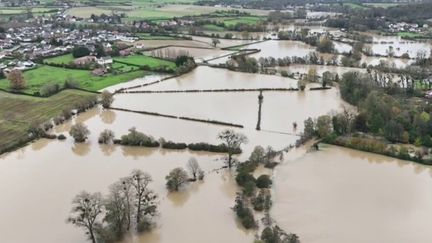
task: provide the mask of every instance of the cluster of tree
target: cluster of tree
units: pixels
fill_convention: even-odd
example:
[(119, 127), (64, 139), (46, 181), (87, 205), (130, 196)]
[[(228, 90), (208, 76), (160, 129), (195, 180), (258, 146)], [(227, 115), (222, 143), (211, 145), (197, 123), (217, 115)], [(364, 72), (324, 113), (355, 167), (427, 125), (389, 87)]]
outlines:
[(153, 220), (157, 213), (157, 195), (148, 187), (152, 180), (150, 175), (140, 170), (133, 170), (129, 176), (121, 179), (110, 186), (109, 194), (103, 198), (102, 193), (90, 193), (83, 191), (74, 198), (72, 202), (72, 209), (68, 220), (71, 224), (84, 229), (89, 238), (93, 243), (100, 242), (117, 242), (121, 240), (125, 234), (134, 230), (141, 232), (146, 231), (152, 228), (154, 224)]
[(75, 47), (72, 51), (72, 55), (74, 58), (78, 58), (90, 55), (91, 52), (88, 47), (84, 46), (79, 46)]
[(199, 165), (197, 160), (193, 157), (191, 158), (190, 158), (187, 164), (187, 169), (189, 170), (191, 177), (189, 177), (189, 175), (186, 170), (180, 167), (175, 168), (172, 170), (170, 172), (166, 177), (166, 186), (169, 191), (179, 191), (180, 187), (185, 184), (191, 181), (195, 181), (200, 180), (201, 182), (204, 178), (205, 174), (204, 172)]
[(10, 88), (13, 90), (21, 90), (26, 88), (26, 82), (24, 78), (23, 74), (20, 70), (14, 69), (7, 74), (7, 79), (9, 80), (10, 84)]
[(116, 24), (120, 24), (122, 23), (121, 19), (124, 17), (126, 17), (125, 13), (122, 13), (118, 15), (114, 13), (112, 15), (108, 15), (104, 13), (103, 12), (100, 16), (93, 14), (90, 17), (94, 23), (103, 23)]
[(231, 70), (236, 70), (241, 72), (256, 73), (259, 71), (259, 67), (257, 59), (252, 57), (249, 57), (245, 55), (238, 55), (240, 56), (235, 56), (226, 62), (227, 68)]

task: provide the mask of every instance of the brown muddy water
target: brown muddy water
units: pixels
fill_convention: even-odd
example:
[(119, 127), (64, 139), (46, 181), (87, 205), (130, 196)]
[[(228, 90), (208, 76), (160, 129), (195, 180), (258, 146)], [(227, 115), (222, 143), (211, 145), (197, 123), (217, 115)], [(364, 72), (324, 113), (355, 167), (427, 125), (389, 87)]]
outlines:
[(182, 55), (185, 55), (194, 57), (197, 62), (201, 62), (205, 60), (216, 58), (222, 56), (228, 55), (234, 52), (230, 51), (226, 51), (218, 49), (210, 49), (196, 48), (174, 47), (166, 47), (168, 48), (163, 48), (151, 51), (142, 52), (146, 55), (147, 55), (160, 58), (171, 58)]
[[(117, 137), (127, 133), (129, 128), (133, 127), (157, 139), (161, 137), (177, 142), (195, 143), (200, 142), (217, 143), (217, 134), (227, 127), (182, 120), (95, 108), (54, 129), (55, 134), (67, 134), (73, 123), (82, 122), (92, 131), (87, 142), (75, 145), (70, 137), (66, 141), (40, 140), (14, 152), (0, 156), (0, 190), (3, 194), (0, 200), (0, 242), (27, 243), (87, 242), (83, 231), (65, 223), (69, 212), (72, 198), (82, 190), (106, 192), (110, 184), (129, 174), (132, 169), (138, 168), (150, 173), (155, 181), (150, 185), (160, 196), (160, 216), (156, 219), (157, 227), (149, 233), (127, 237), (124, 242), (170, 243), (229, 242), (244, 243), (253, 242), (255, 232), (244, 230), (238, 223), (231, 209), (237, 189), (232, 173), (227, 170), (214, 171), (223, 165), (221, 154), (114, 146), (102, 146), (97, 143), (98, 134), (105, 129), (112, 129)], [(298, 233), (303, 242), (361, 242), (375, 242), (403, 242), (430, 242), (431, 238), (426, 227), (432, 210), (431, 193), (427, 194), (431, 185), (429, 168), (384, 158), (364, 153), (350, 152), (346, 150), (324, 147), (323, 151), (304, 155), (300, 150), (286, 155), (286, 160), (277, 170), (275, 176), (275, 206), (272, 213), (275, 218), (286, 231)], [(297, 122), (301, 131), (304, 119), (342, 110), (346, 105), (340, 98), (338, 90), (334, 88), (326, 91), (284, 92), (264, 92), (262, 120), (262, 131), (255, 131), (258, 112), (257, 92), (230, 93), (121, 94), (116, 95), (113, 106), (132, 109), (218, 120), (243, 124), (246, 128), (234, 130), (245, 134), (249, 139), (238, 159), (246, 160), (255, 145), (272, 146), (279, 151), (297, 140), (291, 124)], [(238, 88), (279, 88), (296, 87), (296, 80), (281, 77), (230, 72), (224, 69), (213, 69), (206, 67), (199, 67), (190, 73), (158, 84), (135, 90), (233, 89)], [(191, 156), (196, 158), (207, 174), (204, 183), (195, 183), (182, 188), (181, 193), (167, 194), (164, 178), (172, 168), (185, 165)], [(118, 85), (110, 90), (154, 81), (164, 76), (153, 75)], [(262, 168), (257, 173), (270, 173)]]
[(284, 229), (295, 232), (301, 236), (302, 242), (313, 243), (343, 243), (347, 242), (358, 243), (362, 242), (379, 243), (385, 242), (402, 243), (408, 242), (425, 243), (432, 241), (432, 232), (429, 228), (432, 216), (432, 167), (425, 166), (381, 156), (328, 145), (321, 145), (321, 151), (304, 154), (300, 152), (292, 159), (287, 160), (282, 166), (277, 167), (275, 174), (275, 202), (271, 214)]

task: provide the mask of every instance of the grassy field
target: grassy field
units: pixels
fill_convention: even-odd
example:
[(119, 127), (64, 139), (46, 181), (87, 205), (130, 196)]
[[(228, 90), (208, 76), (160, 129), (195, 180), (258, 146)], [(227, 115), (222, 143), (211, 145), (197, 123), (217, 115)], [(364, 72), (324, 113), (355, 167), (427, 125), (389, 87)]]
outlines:
[[(27, 84), (27, 88), (23, 92), (31, 94), (38, 92), (43, 85), (49, 83), (56, 83), (60, 85), (64, 84), (65, 80), (72, 79), (80, 83), (80, 88), (95, 91), (102, 89), (109, 86), (124, 82), (141, 77), (145, 76), (146, 72), (140, 70), (126, 73), (116, 74), (109, 74), (103, 77), (97, 76), (93, 76), (89, 70), (78, 70), (61, 68), (44, 65), (39, 66), (41, 67), (24, 72), (24, 78)], [(9, 81), (5, 79), (0, 79), (0, 88), (5, 89), (9, 89)]]
[[(15, 14), (20, 14), (25, 13), (27, 12), (26, 8), (22, 7), (4, 7), (0, 8), (0, 15), (3, 14), (10, 14), (8, 15)], [(44, 13), (52, 11), (57, 10), (56, 8), (52, 8), (34, 7), (36, 8), (31, 8), (31, 12), (34, 13)]]
[(405, 38), (403, 37), (408, 38), (418, 38), (423, 36), (419, 33), (404, 32), (400, 32), (399, 31), (398, 36)]
[(356, 3), (343, 3), (343, 6), (347, 6), (353, 9), (366, 9), (369, 7)]
[(393, 7), (401, 4), (397, 3), (364, 3), (364, 5), (377, 8), (386, 8)]
[(264, 17), (254, 16), (245, 16), (236, 18), (228, 19), (227, 19), (223, 21), (225, 25), (226, 26), (230, 26), (238, 24), (255, 24), (264, 19), (262, 18)]
[(175, 40), (179, 39), (173, 36), (159, 36), (151, 35), (148, 33), (138, 33), (137, 36), (142, 40)]
[(60, 56), (44, 59), (44, 63), (62, 64), (67, 64), (72, 63), (75, 58), (71, 55), (73, 54), (68, 54)]
[(206, 25), (204, 25), (202, 26), (203, 30), (208, 31), (214, 31), (218, 32), (226, 30), (224, 28), (216, 25), (210, 24)]
[(52, 118), (60, 115), (63, 110), (72, 108), (76, 104), (84, 99), (93, 97), (95, 94), (74, 90), (66, 90), (49, 98), (37, 98), (20, 95), (15, 95), (3, 92), (0, 92), (0, 103), (2, 104), (0, 107), (0, 135), (2, 139), (0, 139), (0, 153), (7, 149), (12, 148), (27, 138), (27, 129), (33, 124), (41, 124), (48, 121)]
[(133, 65), (140, 66), (147, 66), (151, 68), (161, 68), (159, 67), (165, 66), (175, 71), (176, 67), (176, 66), (174, 62), (172, 62), (148, 56), (140, 55), (134, 55), (132, 56), (124, 57), (120, 57), (114, 58), (115, 63), (116, 62), (120, 62)]

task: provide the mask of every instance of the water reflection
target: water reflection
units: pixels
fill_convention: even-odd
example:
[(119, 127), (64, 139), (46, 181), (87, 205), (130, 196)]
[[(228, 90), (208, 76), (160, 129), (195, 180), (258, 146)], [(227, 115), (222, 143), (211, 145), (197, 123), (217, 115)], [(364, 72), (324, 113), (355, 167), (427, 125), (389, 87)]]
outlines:
[(91, 148), (91, 147), (90, 143), (74, 143), (74, 144), (71, 149), (74, 154), (80, 156), (85, 156), (90, 152)]
[(160, 150), (157, 148), (149, 148), (141, 147), (125, 146), (121, 146), (123, 156), (128, 157), (132, 157), (133, 159), (137, 159), (141, 157), (147, 157), (153, 154), (154, 152)]
[(47, 146), (50, 142), (51, 142), (53, 141), (49, 139), (40, 139), (32, 143), (31, 144), (31, 149), (35, 151), (37, 151), (41, 150)]
[(104, 111), (103, 109), (99, 115), (102, 121), (106, 124), (111, 124), (115, 121), (116, 117), (116, 113), (111, 110), (108, 110), (104, 109)]
[(118, 146), (111, 144), (103, 144), (99, 145), (99, 146), (101, 150), (105, 156), (109, 156), (116, 151), (116, 147)]

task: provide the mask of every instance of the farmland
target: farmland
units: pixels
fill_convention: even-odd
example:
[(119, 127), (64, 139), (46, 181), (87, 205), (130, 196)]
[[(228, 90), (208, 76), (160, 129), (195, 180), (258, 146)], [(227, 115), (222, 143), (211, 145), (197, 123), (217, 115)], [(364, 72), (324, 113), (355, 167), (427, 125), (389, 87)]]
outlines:
[(174, 63), (172, 62), (160, 59), (142, 55), (134, 55), (132, 56), (124, 57), (120, 57), (114, 58), (114, 61), (137, 66), (146, 66), (150, 68), (151, 69), (159, 68), (164, 66), (170, 68), (168, 69), (174, 70), (176, 67)]
[(0, 141), (0, 152), (13, 147), (27, 138), (27, 129), (33, 124), (40, 124), (49, 120), (49, 119), (58, 115), (65, 109), (72, 108), (74, 104), (76, 104), (84, 99), (89, 98), (94, 96), (94, 94), (75, 90), (67, 90), (47, 98), (38, 98), (19, 95), (15, 95), (4, 92), (0, 92), (0, 102), (3, 106), (0, 106), (0, 135), (2, 138)]
[(73, 54), (68, 54), (60, 56), (45, 59), (44, 62), (44, 63), (61, 64), (68, 64), (72, 62), (73, 62), (74, 58), (72, 55)]
[[(24, 72), (24, 78), (28, 86), (23, 91), (24, 93), (33, 94), (41, 89), (47, 83), (63, 85), (66, 80), (71, 79), (79, 83), (81, 88), (93, 91), (96, 91), (112, 85), (124, 82), (144, 76), (146, 72), (140, 70), (126, 73), (116, 74), (108, 74), (102, 77), (98, 76), (93, 76), (89, 70), (77, 70), (41, 65), (40, 67)], [(0, 79), (0, 88), (8, 90), (9, 88), (9, 82), (5, 79)]]

